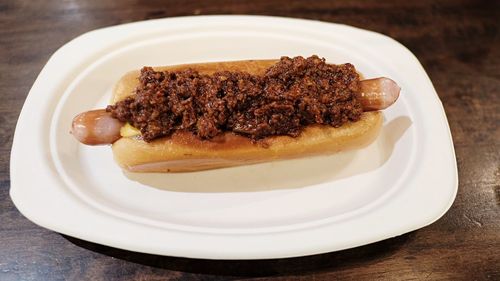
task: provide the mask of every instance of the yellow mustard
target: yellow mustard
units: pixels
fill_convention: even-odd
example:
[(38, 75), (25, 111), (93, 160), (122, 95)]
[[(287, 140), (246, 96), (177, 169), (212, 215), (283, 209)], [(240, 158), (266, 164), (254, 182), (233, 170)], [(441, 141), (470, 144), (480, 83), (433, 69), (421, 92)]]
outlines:
[(126, 123), (120, 130), (120, 135), (123, 137), (131, 137), (136, 136), (141, 134), (141, 132), (139, 130), (128, 123)]

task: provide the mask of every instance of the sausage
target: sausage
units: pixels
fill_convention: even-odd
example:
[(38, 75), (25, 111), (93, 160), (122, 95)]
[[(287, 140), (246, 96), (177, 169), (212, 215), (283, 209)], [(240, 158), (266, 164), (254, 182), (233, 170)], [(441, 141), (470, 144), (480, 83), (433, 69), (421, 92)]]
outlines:
[[(71, 131), (75, 138), (82, 143), (89, 145), (104, 145), (111, 144), (121, 138), (120, 128), (125, 124), (112, 117), (110, 113), (102, 109), (84, 112), (78, 115), (73, 119)], [(392, 79), (384, 77), (362, 80), (360, 84), (360, 91), (356, 93), (356, 97), (361, 103), (363, 107), (363, 111), (376, 111), (385, 109), (394, 103), (399, 98), (400, 88)]]
[(392, 79), (384, 77), (362, 80), (360, 84), (362, 89), (356, 93), (357, 98), (361, 103), (363, 107), (363, 111), (370, 111), (381, 110), (385, 109), (394, 103), (398, 99), (400, 91), (400, 88)]
[(112, 117), (110, 113), (103, 109), (94, 110), (81, 113), (74, 118), (72, 122), (71, 133), (80, 142), (87, 145), (99, 145), (112, 144), (121, 137), (120, 130), (124, 123)]

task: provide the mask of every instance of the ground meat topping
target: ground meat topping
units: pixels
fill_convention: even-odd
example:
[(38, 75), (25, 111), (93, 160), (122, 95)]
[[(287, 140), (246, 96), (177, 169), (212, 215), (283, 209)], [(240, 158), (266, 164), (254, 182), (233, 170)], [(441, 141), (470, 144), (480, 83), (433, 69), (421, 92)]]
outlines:
[(355, 99), (355, 94), (359, 89), (360, 78), (352, 64), (334, 65), (328, 64), (317, 56), (305, 57), (283, 57), (266, 71), (264, 75), (258, 76), (243, 72), (217, 72), (211, 75), (203, 75), (192, 69), (173, 72), (158, 72), (149, 67), (143, 67), (139, 79), (140, 83), (135, 94), (113, 105), (108, 106), (106, 110), (115, 118), (129, 123), (140, 130), (144, 141), (151, 141), (156, 138), (170, 135), (176, 130), (189, 130), (201, 139), (210, 139), (224, 132), (233, 132), (254, 139), (259, 139), (275, 135), (299, 136), (304, 127), (313, 124), (322, 124), (338, 127), (347, 122), (359, 120), (362, 110), (361, 104)]

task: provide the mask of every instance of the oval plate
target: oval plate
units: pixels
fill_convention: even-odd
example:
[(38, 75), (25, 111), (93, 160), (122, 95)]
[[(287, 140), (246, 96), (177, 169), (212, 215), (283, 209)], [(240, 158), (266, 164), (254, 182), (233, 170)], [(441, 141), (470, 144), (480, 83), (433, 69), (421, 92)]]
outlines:
[[(74, 237), (127, 250), (164, 255), (216, 259), (246, 259), (275, 258), (308, 255), (350, 248), (392, 237), (426, 226), (441, 217), (450, 207), (455, 197), (458, 184), (456, 162), (450, 131), (442, 105), (426, 73), (414, 55), (399, 43), (384, 35), (343, 25), (304, 20), (256, 16), (198, 16), (145, 21), (101, 29), (84, 34), (61, 47), (50, 59), (37, 78), (24, 105), (16, 128), (11, 157), (11, 197), (18, 209), (29, 219), (41, 226)], [(324, 57), (331, 63), (353, 63), (366, 78), (386, 76), (396, 80), (403, 90), (396, 104), (384, 112), (384, 126), (378, 140), (364, 149), (327, 156), (184, 174), (131, 174), (122, 172), (113, 161), (110, 147), (90, 147), (81, 145), (69, 134), (70, 122), (77, 113), (106, 105), (115, 82), (126, 72), (146, 65), (156, 66), (186, 63), (254, 59), (274, 59), (282, 56), (313, 55)]]

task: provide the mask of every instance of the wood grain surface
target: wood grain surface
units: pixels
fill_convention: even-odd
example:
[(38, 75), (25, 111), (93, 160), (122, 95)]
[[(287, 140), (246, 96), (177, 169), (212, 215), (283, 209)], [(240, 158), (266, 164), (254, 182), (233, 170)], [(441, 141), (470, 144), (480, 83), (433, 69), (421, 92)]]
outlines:
[[(148, 1), (128, 0), (122, 1), (100, 0), (88, 1), (66, 0), (55, 1), (2, 0), (0, 7), (0, 280), (231, 280), (251, 277), (282, 280), (500, 280), (500, 26), (500, 1), (295, 1), (291, 0), (247, 1)], [(295, 17), (348, 24), (389, 35), (405, 45), (416, 55), (428, 73), (444, 105), (453, 135), (459, 170), (459, 191), (453, 206), (440, 220), (429, 226), (402, 236), (350, 250), (298, 258), (249, 261), (216, 261), (146, 255), (107, 247), (64, 236), (37, 226), (23, 217), (14, 206), (9, 197), (9, 158), (16, 121), (26, 96), (37, 75), (55, 50), (76, 36), (97, 28), (129, 22), (155, 18), (206, 14), (251, 14)]]

